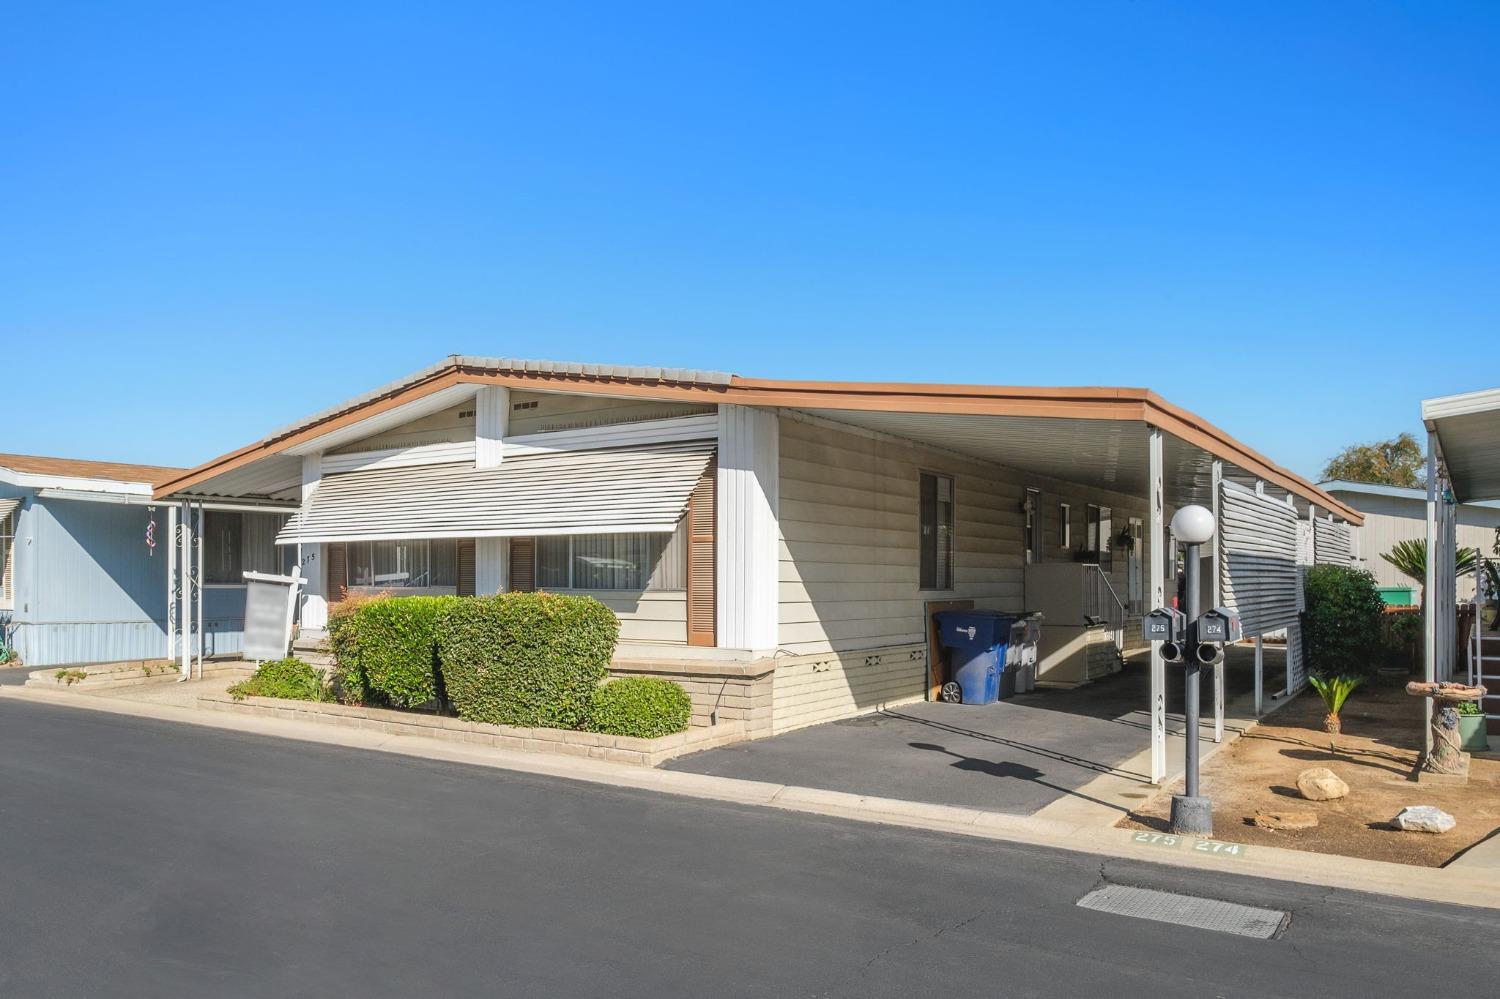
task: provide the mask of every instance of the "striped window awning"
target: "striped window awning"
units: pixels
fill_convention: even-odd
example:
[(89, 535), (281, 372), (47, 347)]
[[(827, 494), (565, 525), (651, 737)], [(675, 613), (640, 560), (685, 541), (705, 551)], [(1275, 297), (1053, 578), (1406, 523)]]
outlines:
[(302, 508), (277, 535), (277, 544), (421, 538), (517, 537), (568, 534), (668, 533), (676, 529), (692, 492), (716, 451), (713, 439), (578, 451), (507, 453), (499, 468), (477, 469), (469, 462), (361, 471), (325, 476)]
[(16, 511), (23, 501), (18, 498), (0, 498), (0, 521), (2, 521)]

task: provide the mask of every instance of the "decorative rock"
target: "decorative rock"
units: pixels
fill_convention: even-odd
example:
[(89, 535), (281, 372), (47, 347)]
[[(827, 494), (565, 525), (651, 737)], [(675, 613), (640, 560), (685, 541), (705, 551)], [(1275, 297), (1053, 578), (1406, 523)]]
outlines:
[(1318, 814), (1310, 810), (1291, 810), (1289, 811), (1258, 811), (1254, 817), (1253, 822), (1258, 827), (1270, 830), (1299, 830), (1313, 828), (1318, 825)]
[(1322, 801), (1342, 798), (1348, 795), (1350, 787), (1327, 767), (1309, 768), (1299, 774), (1296, 782), (1299, 791), (1304, 798), (1315, 801)]
[(1428, 805), (1406, 806), (1393, 820), (1393, 825), (1402, 830), (1439, 834), (1448, 832), (1455, 827), (1456, 821), (1453, 816), (1434, 806)]

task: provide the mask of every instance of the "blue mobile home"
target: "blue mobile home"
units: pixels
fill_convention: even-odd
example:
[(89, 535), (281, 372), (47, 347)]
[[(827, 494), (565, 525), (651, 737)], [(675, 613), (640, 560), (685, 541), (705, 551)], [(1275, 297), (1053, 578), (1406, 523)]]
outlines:
[[(164, 658), (167, 652), (168, 545), (167, 505), (151, 502), (152, 484), (177, 469), (0, 454), (0, 621), (7, 644), (26, 666), (45, 667)], [(204, 513), (204, 654), (236, 654), (241, 648), (245, 595), (240, 573), (245, 569), (277, 569), (273, 539), (281, 518), (271, 514), (209, 510)]]

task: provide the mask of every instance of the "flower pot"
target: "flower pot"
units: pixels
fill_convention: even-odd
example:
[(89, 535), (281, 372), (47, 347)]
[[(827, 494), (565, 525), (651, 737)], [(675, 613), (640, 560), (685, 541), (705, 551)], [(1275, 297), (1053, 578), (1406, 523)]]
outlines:
[(1487, 752), (1489, 747), (1487, 736), (1486, 718), (1482, 715), (1460, 715), (1458, 729), (1461, 742), (1461, 749), (1466, 752)]

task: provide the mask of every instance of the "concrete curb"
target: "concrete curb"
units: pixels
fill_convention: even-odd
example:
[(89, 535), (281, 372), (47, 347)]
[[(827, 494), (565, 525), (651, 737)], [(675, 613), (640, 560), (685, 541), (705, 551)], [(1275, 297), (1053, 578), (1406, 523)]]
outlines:
[(917, 829), (929, 830), (1217, 872), (1390, 895), (1411, 899), (1500, 909), (1500, 870), (1471, 867), (1426, 868), (1259, 846), (1230, 849), (1231, 845), (1079, 823), (682, 772), (659, 770), (584, 758), (503, 749), (305, 721), (245, 715), (23, 687), (3, 687), (0, 697), (266, 736), (502, 769), (509, 771)]

